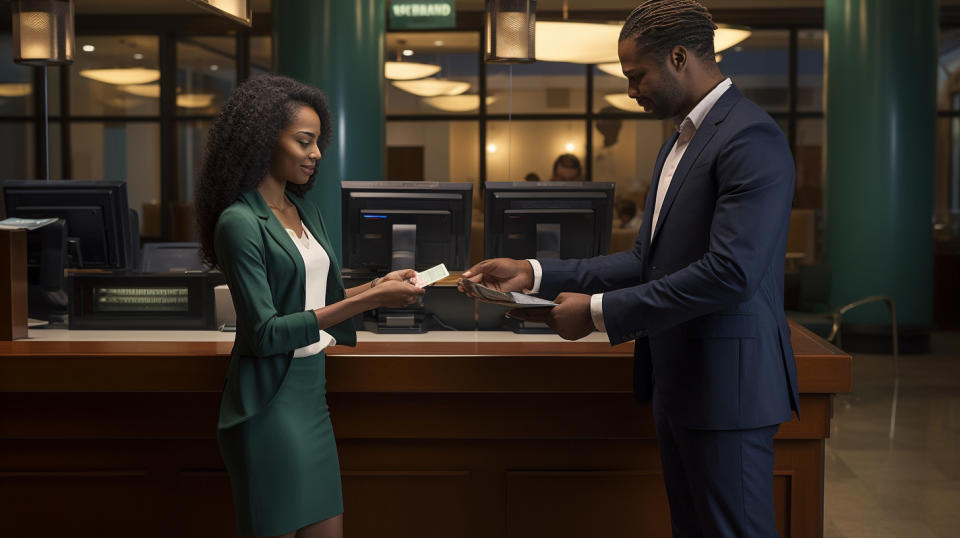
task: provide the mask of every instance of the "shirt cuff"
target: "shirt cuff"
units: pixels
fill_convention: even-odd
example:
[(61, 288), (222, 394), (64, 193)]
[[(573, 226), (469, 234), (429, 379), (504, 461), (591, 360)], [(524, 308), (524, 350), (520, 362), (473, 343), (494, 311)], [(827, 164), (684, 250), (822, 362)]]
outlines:
[(530, 264), (532, 268), (533, 274), (533, 282), (532, 286), (530, 290), (526, 290), (526, 293), (533, 294), (539, 293), (543, 273), (542, 268), (539, 262), (535, 259), (526, 259)]
[(590, 305), (591, 317), (593, 322), (597, 330), (601, 332), (606, 332), (604, 318), (603, 319), (602, 303), (603, 293), (591, 295)]

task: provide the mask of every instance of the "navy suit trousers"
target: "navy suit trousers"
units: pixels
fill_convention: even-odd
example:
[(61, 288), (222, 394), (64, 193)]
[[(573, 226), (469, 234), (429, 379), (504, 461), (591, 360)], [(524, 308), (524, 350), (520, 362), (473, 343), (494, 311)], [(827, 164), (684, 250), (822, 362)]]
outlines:
[(670, 507), (673, 536), (679, 538), (732, 538), (777, 537), (772, 491), (774, 462), (773, 439), (780, 425), (744, 430), (696, 430), (683, 427), (662, 414), (654, 413), (663, 471)]

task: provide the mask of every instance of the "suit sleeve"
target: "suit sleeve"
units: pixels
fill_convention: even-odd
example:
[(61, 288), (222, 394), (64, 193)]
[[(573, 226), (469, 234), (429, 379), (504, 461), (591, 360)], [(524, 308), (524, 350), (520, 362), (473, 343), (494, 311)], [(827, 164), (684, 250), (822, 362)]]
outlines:
[[(641, 227), (635, 240), (634, 247), (629, 251), (585, 259), (567, 260), (539, 260), (544, 271), (540, 292), (544, 297), (554, 297), (564, 290), (591, 294), (601, 293), (620, 288), (637, 285), (642, 282), (643, 247), (645, 243), (641, 238), (650, 236), (648, 218)], [(657, 159), (657, 170), (661, 166), (679, 134), (675, 133), (662, 144)], [(646, 205), (645, 212), (652, 214), (655, 196), (649, 196)]]
[(630, 250), (593, 258), (560, 260), (556, 259), (538, 259), (543, 271), (539, 295), (553, 298), (561, 292), (567, 291), (591, 294), (603, 292), (637, 284), (641, 281), (642, 269), (641, 243), (639, 235), (634, 247)]
[(751, 297), (770, 268), (775, 256), (783, 256), (777, 250), (788, 223), (794, 184), (793, 160), (778, 127), (771, 123), (758, 123), (749, 126), (730, 139), (718, 155), (716, 167), (718, 194), (711, 223), (709, 248), (702, 258), (684, 268), (656, 280), (606, 293), (603, 298), (604, 320), (612, 344), (659, 332), (694, 318), (726, 308)]
[(312, 310), (285, 315), (277, 314), (268, 282), (261, 235), (254, 218), (233, 212), (225, 212), (218, 222), (215, 232), (215, 246), (219, 265), (226, 277), (237, 312), (239, 325), (244, 324), (248, 330), (238, 331), (237, 337), (246, 339), (248, 346), (257, 356), (262, 357), (286, 353), (319, 341), (320, 335), (316, 316)]

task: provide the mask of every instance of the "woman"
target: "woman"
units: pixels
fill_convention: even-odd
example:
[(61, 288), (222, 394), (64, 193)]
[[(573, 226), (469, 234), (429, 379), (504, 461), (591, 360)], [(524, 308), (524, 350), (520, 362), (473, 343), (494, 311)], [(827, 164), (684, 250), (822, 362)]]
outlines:
[(341, 537), (343, 508), (337, 452), (325, 397), (325, 347), (335, 344), (355, 345), (356, 338), (349, 318), (370, 308), (404, 306), (416, 301), (423, 291), (410, 283), (416, 275), (412, 270), (394, 272), (363, 285), (345, 291), (319, 209), (303, 197), (315, 180), (315, 167), (330, 139), (332, 125), (325, 97), (319, 90), (284, 77), (270, 75), (253, 78), (239, 86), (214, 120), (195, 197), (202, 252), (208, 265), (220, 268), (226, 277), (237, 313), (237, 331), (221, 403), (217, 438), (230, 476), (240, 534), (258, 536)]

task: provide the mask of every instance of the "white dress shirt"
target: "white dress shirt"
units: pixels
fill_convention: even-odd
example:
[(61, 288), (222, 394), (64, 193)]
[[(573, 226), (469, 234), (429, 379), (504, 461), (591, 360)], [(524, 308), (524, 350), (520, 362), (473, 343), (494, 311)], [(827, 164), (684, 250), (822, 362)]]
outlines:
[[(325, 306), (326, 285), (330, 264), (330, 258), (320, 244), (309, 232), (306, 226), (300, 224), (304, 234), (299, 238), (293, 230), (285, 229), (296, 246), (303, 260), (305, 271), (305, 310), (315, 310)], [(320, 330), (320, 338), (318, 342), (294, 350), (293, 358), (307, 357), (321, 352), (325, 347), (336, 344), (335, 338), (325, 331)]]
[[(707, 115), (719, 99), (732, 85), (731, 79), (726, 78), (710, 91), (691, 111), (678, 126), (679, 135), (673, 147), (664, 162), (657, 186), (656, 199), (650, 232), (652, 240), (664, 199), (677, 167), (692, 139)], [(598, 331), (605, 332), (605, 325), (603, 317), (602, 304), (603, 292), (591, 296), (590, 306), (592, 320)], [(542, 276), (542, 268), (537, 260), (530, 259), (534, 275), (534, 283), (531, 293), (538, 293)]]

